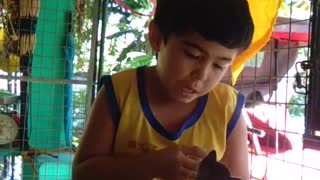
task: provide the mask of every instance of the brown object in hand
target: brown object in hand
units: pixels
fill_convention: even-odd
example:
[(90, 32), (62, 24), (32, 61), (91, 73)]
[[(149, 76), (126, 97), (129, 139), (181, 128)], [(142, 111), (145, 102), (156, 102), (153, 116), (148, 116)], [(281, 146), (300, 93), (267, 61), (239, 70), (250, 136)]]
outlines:
[(231, 175), (227, 167), (220, 163), (216, 161), (216, 153), (214, 150), (210, 152), (206, 158), (202, 160), (198, 173), (197, 180), (242, 180), (239, 178), (231, 177)]

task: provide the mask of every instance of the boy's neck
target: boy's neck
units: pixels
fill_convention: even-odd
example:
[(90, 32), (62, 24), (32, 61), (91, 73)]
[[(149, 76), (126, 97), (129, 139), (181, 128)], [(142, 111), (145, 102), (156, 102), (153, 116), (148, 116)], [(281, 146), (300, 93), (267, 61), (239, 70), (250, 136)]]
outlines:
[[(189, 117), (193, 114), (197, 106), (197, 100), (190, 103), (184, 103), (173, 100), (168, 94), (166, 90), (162, 84), (155, 67), (150, 67), (145, 69), (145, 81), (146, 97), (147, 95), (149, 105), (154, 113), (154, 115), (157, 120), (168, 132), (175, 133), (177, 132)], [(172, 112), (175, 112), (173, 116)]]
[(150, 67), (146, 68), (144, 74), (145, 72), (145, 86), (146, 94), (144, 95), (148, 96), (148, 99), (158, 104), (170, 104), (172, 103), (172, 99), (170, 98), (169, 97), (167, 92), (163, 86), (161, 81), (157, 73), (155, 65)]
[(167, 91), (164, 87), (162, 82), (160, 79), (155, 66), (152, 66), (145, 69), (145, 87), (146, 91), (149, 101), (151, 101), (159, 105), (186, 105), (186, 104), (176, 101), (170, 97)]

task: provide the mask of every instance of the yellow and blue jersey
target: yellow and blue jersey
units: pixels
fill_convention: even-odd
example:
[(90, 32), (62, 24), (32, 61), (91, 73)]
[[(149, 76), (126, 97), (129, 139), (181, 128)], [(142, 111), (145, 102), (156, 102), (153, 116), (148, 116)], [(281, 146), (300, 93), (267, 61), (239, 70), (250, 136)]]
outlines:
[(104, 81), (104, 85), (106, 90), (108, 103), (111, 111), (116, 132), (113, 147), (113, 152), (118, 155), (130, 155), (142, 153), (160, 149), (177, 144), (192, 146), (197, 146), (208, 151), (215, 150), (217, 154), (217, 161), (221, 159), (225, 151), (227, 139), (238, 120), (240, 116), (244, 101), (244, 96), (236, 91), (233, 87), (222, 83), (218, 84), (210, 93), (199, 98), (198, 104), (194, 113), (188, 118), (177, 132), (173, 133), (166, 131), (155, 117), (149, 105), (144, 86), (144, 67), (127, 70), (107, 77)]

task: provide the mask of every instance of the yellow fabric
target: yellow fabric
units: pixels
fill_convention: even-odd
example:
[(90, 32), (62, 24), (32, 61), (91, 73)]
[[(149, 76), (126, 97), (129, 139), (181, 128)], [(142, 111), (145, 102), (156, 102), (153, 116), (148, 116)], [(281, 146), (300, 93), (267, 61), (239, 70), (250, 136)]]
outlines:
[(0, 51), (1, 53), (4, 49), (4, 46), (3, 48), (5, 38), (3, 37), (5, 37), (4, 34), (4, 28), (0, 28)]
[(0, 28), (0, 56), (1, 54), (0, 61), (0, 69), (6, 72), (10, 73), (15, 72), (19, 69), (20, 65), (20, 57), (16, 55), (11, 53), (9, 56), (9, 58), (4, 58), (1, 56), (5, 56), (6, 53), (4, 47), (5, 36), (4, 29), (2, 28)]
[[(136, 70), (127, 70), (112, 76), (113, 85), (114, 89), (121, 113), (121, 118), (116, 137), (114, 149), (116, 154), (121, 155), (137, 154), (146, 152), (148, 151), (157, 150), (177, 144), (187, 145), (191, 146), (196, 145), (208, 151), (208, 152), (214, 149), (217, 153), (217, 159), (220, 160), (224, 153), (226, 145), (226, 131), (227, 125), (233, 114), (237, 103), (241, 104), (239, 107), (238, 112), (241, 110), (243, 102), (238, 101), (238, 92), (233, 87), (224, 84), (220, 84), (209, 94), (207, 103), (199, 119), (190, 128), (186, 129), (178, 139), (174, 140), (170, 140), (156, 131), (150, 124), (141, 108), (138, 90)], [(235, 119), (239, 120), (237, 114)]]
[(16, 55), (11, 53), (9, 56), (9, 58), (4, 59), (0, 59), (0, 69), (6, 72), (11, 73), (18, 71), (18, 70), (20, 66), (20, 57)]
[(249, 5), (252, 18), (253, 18), (254, 26), (255, 28), (252, 42), (249, 48), (236, 58), (231, 68), (232, 72), (232, 84), (234, 85), (239, 75), (243, 69), (246, 61), (248, 60), (264, 47), (269, 40), (271, 36), (276, 19), (277, 18), (278, 10), (283, 0), (248, 0)]

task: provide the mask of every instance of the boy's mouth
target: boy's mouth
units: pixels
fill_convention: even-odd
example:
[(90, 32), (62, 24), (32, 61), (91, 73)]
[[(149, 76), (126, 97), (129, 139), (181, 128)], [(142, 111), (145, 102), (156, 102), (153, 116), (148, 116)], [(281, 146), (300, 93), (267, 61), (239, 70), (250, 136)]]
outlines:
[(192, 94), (196, 94), (199, 92), (197, 90), (190, 88), (183, 88), (182, 91), (183, 93)]

